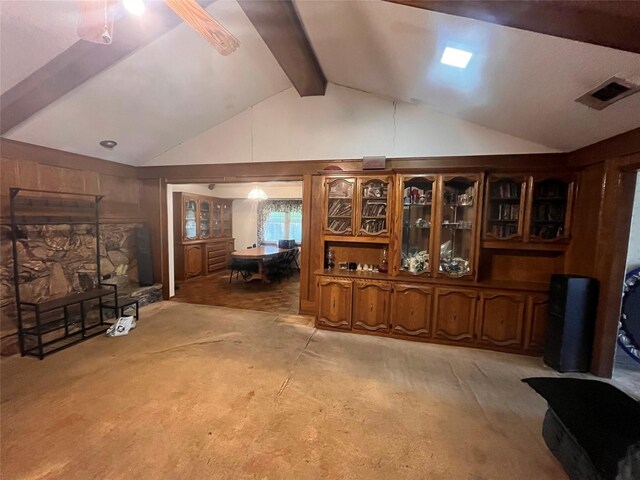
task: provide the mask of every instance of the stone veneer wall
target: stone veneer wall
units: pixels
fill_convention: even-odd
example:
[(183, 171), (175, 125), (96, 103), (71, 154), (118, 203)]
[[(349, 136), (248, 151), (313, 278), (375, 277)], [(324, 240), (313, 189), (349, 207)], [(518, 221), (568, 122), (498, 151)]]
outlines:
[[(26, 301), (37, 301), (53, 296), (59, 296), (92, 288), (98, 283), (95, 252), (95, 225), (39, 225), (19, 227), (18, 256), (20, 262), (21, 298)], [(135, 228), (142, 224), (100, 224), (100, 259), (102, 276), (113, 275), (112, 281), (122, 287), (129, 285), (138, 286), (138, 273)], [(10, 226), (2, 225), (0, 229), (0, 332), (3, 353), (13, 353), (14, 348), (8, 348), (7, 344), (15, 344), (7, 337), (14, 337), (17, 330), (14, 297), (13, 262)]]

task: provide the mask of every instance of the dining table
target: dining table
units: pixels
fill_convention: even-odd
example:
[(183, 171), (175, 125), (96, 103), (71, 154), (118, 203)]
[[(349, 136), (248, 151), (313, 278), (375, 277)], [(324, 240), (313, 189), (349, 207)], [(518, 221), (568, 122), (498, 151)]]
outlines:
[(265, 245), (257, 247), (241, 250), (236, 250), (231, 253), (231, 258), (239, 260), (255, 260), (258, 266), (258, 273), (251, 275), (251, 280), (256, 280), (260, 279), (263, 283), (269, 283), (264, 266), (264, 262), (280, 255), (296, 249), (298, 247), (287, 249), (280, 248), (274, 245)]

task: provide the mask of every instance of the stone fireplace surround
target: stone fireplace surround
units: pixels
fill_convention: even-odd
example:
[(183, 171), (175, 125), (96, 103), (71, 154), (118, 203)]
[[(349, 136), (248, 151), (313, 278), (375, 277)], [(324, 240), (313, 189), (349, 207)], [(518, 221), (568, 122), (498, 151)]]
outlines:
[[(77, 225), (20, 225), (17, 244), (19, 263), (21, 299), (25, 301), (38, 301), (54, 296), (60, 296), (93, 288), (97, 283), (95, 224)], [(100, 266), (103, 282), (117, 284), (118, 293), (137, 297), (141, 306), (163, 299), (161, 284), (139, 288), (138, 277), (136, 239), (136, 227), (141, 227), (140, 223), (100, 224)], [(13, 261), (10, 226), (2, 225), (0, 229), (0, 286), (1, 346), (0, 351), (3, 355), (16, 353), (17, 349), (17, 325), (14, 296)]]

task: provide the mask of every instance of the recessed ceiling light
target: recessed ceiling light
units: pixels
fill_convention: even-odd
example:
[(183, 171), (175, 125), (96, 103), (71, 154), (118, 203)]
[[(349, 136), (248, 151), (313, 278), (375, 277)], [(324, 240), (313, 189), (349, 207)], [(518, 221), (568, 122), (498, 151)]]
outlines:
[(443, 53), (440, 61), (444, 64), (462, 69), (466, 68), (473, 54), (467, 51), (451, 47), (446, 47)]
[(141, 15), (145, 10), (145, 5), (143, 0), (123, 0), (124, 7), (126, 8), (129, 13), (136, 15)]
[(105, 148), (109, 149), (113, 149), (116, 145), (117, 147), (117, 142), (113, 140), (104, 140), (99, 142), (99, 144)]

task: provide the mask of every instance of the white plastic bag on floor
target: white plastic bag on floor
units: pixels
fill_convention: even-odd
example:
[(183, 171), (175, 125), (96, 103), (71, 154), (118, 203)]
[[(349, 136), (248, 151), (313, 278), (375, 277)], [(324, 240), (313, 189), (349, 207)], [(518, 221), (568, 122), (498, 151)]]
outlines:
[(115, 323), (109, 327), (106, 333), (108, 337), (109, 336), (113, 337), (127, 335), (131, 329), (135, 328), (136, 324), (134, 316), (126, 316), (124, 317), (119, 317)]

